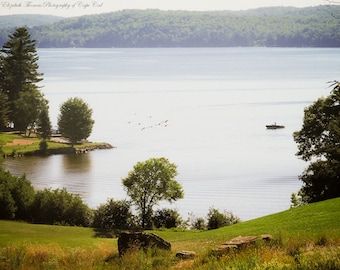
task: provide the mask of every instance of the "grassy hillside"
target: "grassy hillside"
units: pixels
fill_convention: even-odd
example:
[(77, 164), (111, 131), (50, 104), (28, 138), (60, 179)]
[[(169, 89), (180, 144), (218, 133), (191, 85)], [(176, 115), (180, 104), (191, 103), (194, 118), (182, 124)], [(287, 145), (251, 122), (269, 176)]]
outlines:
[(198, 232), (187, 232), (183, 233), (169, 232), (157, 232), (158, 235), (170, 241), (178, 244), (183, 243), (193, 250), (202, 250), (207, 247), (213, 246), (216, 244), (222, 243), (229, 239), (242, 235), (252, 235), (271, 234), (276, 238), (284, 237), (285, 239), (292, 238), (299, 239), (306, 241), (319, 238), (326, 235), (332, 238), (340, 240), (340, 198), (338, 198), (287, 210), (283, 212), (236, 224), (232, 226), (214, 230), (197, 233)]
[[(9, 269), (15, 265), (29, 269), (43, 269), (48, 266), (52, 269), (68, 269), (71, 265), (73, 269), (230, 269), (266, 269), (340, 269), (340, 228), (339, 224), (340, 216), (340, 198), (308, 205), (260, 218), (215, 230), (201, 232), (189, 231), (176, 231), (170, 230), (153, 232), (172, 243), (172, 252), (141, 253), (118, 257), (117, 252), (117, 239), (95, 238), (95, 232), (90, 228), (36, 225), (7, 221), (0, 221), (0, 269)], [(230, 254), (220, 258), (212, 256), (209, 251), (216, 246), (234, 237), (241, 235), (259, 235), (267, 232), (274, 236), (274, 244), (268, 247), (259, 246), (237, 254)], [(181, 261), (175, 259), (174, 253), (181, 250), (191, 250), (197, 253), (195, 260)], [(269, 265), (269, 268), (262, 268)]]

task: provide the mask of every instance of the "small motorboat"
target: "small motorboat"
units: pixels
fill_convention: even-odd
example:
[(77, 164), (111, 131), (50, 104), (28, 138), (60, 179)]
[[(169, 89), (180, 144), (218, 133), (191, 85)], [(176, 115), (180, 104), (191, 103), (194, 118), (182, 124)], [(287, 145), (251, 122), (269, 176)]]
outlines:
[(266, 125), (266, 128), (269, 129), (281, 129), (285, 127), (282, 125), (278, 125), (275, 123), (271, 125)]

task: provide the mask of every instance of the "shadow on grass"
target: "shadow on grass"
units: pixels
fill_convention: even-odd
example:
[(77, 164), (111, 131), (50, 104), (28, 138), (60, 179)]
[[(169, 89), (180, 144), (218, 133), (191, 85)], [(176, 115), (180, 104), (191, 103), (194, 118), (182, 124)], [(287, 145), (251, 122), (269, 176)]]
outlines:
[(93, 228), (94, 234), (94, 236), (92, 237), (99, 238), (114, 238), (118, 237), (119, 233), (119, 231), (106, 229), (100, 228)]

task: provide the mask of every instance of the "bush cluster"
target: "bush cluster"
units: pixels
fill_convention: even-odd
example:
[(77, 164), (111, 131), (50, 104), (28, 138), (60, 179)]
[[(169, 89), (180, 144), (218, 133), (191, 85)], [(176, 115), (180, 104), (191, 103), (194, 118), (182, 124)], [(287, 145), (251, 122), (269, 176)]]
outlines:
[(37, 223), (52, 224), (59, 224), (83, 226), (90, 226), (91, 224), (92, 214), (89, 208), (78, 195), (74, 195), (66, 191), (66, 189), (57, 189), (55, 190), (47, 189), (35, 191), (31, 183), (26, 177), (25, 175), (21, 177), (16, 177), (7, 172), (0, 170), (0, 219), (20, 220)]
[(133, 229), (135, 223), (134, 216), (132, 215), (130, 202), (125, 200), (119, 201), (115, 201), (112, 199), (108, 199), (106, 203), (99, 206), (94, 212), (94, 217), (92, 226), (96, 228), (101, 228), (107, 230), (124, 230)]
[(25, 175), (21, 177), (16, 177), (7, 172), (0, 170), (0, 219), (10, 219), (25, 220), (29, 219), (30, 215), (30, 208), (33, 202), (35, 193), (30, 181), (26, 177)]
[(215, 229), (226, 226), (229, 226), (237, 223), (241, 220), (231, 212), (229, 211), (220, 212), (219, 210), (212, 207), (209, 210), (207, 217), (208, 222), (207, 227), (208, 230)]
[[(0, 169), (0, 219), (18, 220), (43, 224), (56, 224), (76, 226), (88, 226), (108, 230), (131, 230), (140, 228), (140, 223), (137, 217), (133, 215), (131, 207), (131, 202), (124, 200), (116, 201), (113, 199), (108, 199), (105, 204), (102, 204), (93, 210), (84, 203), (79, 195), (69, 193), (65, 188), (53, 190), (51, 189), (35, 190), (30, 182), (24, 174), (22, 177), (16, 177), (11, 174)], [(157, 229), (162, 228), (166, 228), (189, 227), (196, 230), (215, 229), (223, 226), (227, 226), (239, 222), (239, 218), (235, 216), (230, 212), (221, 212), (211, 207), (206, 218), (193, 218), (187, 221), (184, 221), (177, 210), (164, 208), (157, 210), (150, 214), (153, 227)]]

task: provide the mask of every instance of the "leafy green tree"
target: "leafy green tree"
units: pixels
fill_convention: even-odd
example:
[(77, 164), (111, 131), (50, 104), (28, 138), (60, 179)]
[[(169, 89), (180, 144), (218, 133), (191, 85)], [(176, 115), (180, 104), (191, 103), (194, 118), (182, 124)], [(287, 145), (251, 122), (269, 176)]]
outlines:
[(112, 199), (108, 199), (106, 204), (102, 204), (95, 210), (94, 214), (94, 218), (92, 226), (96, 228), (100, 228), (108, 230), (125, 230), (130, 229), (134, 227), (134, 219), (131, 210), (131, 206), (129, 202), (124, 200), (120, 201), (115, 201)]
[(133, 170), (129, 172), (127, 177), (121, 180), (128, 195), (139, 211), (141, 226), (143, 229), (152, 227), (151, 221), (153, 210), (152, 211), (153, 206), (157, 205), (160, 201), (165, 200), (169, 201), (170, 203), (179, 199), (183, 198), (184, 194), (181, 185), (174, 179), (177, 175), (177, 166), (165, 158), (151, 158), (143, 162), (139, 162), (134, 166)]
[(200, 217), (199, 217), (195, 219), (191, 225), (191, 228), (195, 230), (206, 230), (207, 226), (204, 218)]
[(176, 210), (172, 209), (167, 209), (163, 208), (165, 209), (159, 209), (156, 211), (155, 212), (152, 218), (153, 224), (156, 228), (162, 228), (160, 227), (169, 228), (175, 228), (179, 226), (181, 224), (182, 220), (179, 213)]
[(38, 126), (38, 124), (41, 119), (41, 115), (44, 111), (48, 110), (48, 101), (44, 97), (42, 93), (38, 90), (30, 90), (32, 91), (21, 92), (18, 99), (14, 101), (14, 104), (16, 109), (14, 115), (14, 120), (16, 128), (25, 135), (30, 136), (31, 132)]
[(298, 146), (297, 156), (306, 161), (311, 161), (310, 165), (308, 166), (300, 177), (303, 185), (299, 193), (302, 197), (302, 202), (309, 203), (334, 198), (340, 196), (340, 82), (336, 81), (331, 85), (333, 89), (327, 98), (320, 98), (311, 105), (305, 109), (302, 130), (294, 132), (294, 139)]
[(187, 221), (189, 227), (193, 230), (205, 230), (207, 229), (206, 220), (202, 217), (196, 217), (193, 212), (190, 212), (189, 215), (189, 217)]
[(62, 104), (60, 108), (60, 114), (58, 118), (58, 126), (60, 131), (62, 135), (69, 139), (72, 145), (76, 144), (79, 141), (86, 139), (90, 136), (94, 124), (94, 120), (92, 120), (92, 109), (89, 108), (88, 104), (81, 99), (76, 97), (77, 98), (71, 98)]
[(296, 194), (297, 193), (292, 193), (291, 196), (291, 204), (290, 208), (295, 208), (303, 205), (306, 204), (303, 200), (304, 194), (302, 194), (301, 190)]
[(20, 177), (16, 177), (7, 172), (0, 170), (0, 218), (5, 219), (25, 220), (25, 221), (29, 220), (30, 214), (30, 208), (33, 201), (35, 193), (30, 181), (24, 176)]
[(218, 210), (212, 207), (211, 207), (207, 215), (207, 222), (208, 220), (207, 228), (208, 230), (215, 229), (226, 226), (229, 226), (236, 223), (240, 222), (240, 219), (236, 216), (234, 216), (232, 212), (229, 212), (225, 211), (222, 213)]
[(9, 118), (16, 126), (15, 120), (13, 116), (17, 108), (13, 102), (20, 98), (20, 93), (40, 89), (36, 84), (42, 80), (42, 73), (38, 72), (39, 65), (37, 64), (38, 58), (35, 45), (35, 40), (32, 40), (29, 33), (26, 28), (22, 27), (17, 29), (12, 35), (9, 35), (9, 41), (4, 44), (1, 52), (3, 55), (1, 59), (0, 72), (0, 76), (2, 79), (0, 88), (8, 97), (11, 113)]

